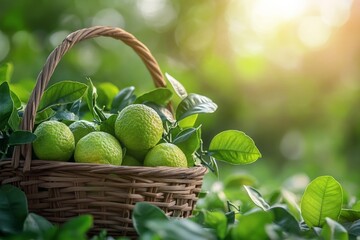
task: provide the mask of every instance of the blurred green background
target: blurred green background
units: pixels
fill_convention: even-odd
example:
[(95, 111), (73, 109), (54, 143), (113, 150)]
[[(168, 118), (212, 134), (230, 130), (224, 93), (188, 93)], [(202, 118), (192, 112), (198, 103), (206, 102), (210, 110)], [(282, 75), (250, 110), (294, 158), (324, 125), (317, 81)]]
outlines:
[[(123, 28), (134, 35), (148, 47), (158, 61), (163, 72), (168, 72), (183, 84), (188, 91), (206, 95), (219, 105), (216, 114), (202, 116), (205, 146), (213, 136), (220, 131), (228, 129), (242, 130), (253, 138), (264, 157), (253, 164), (245, 166), (233, 166), (221, 164), (221, 181), (232, 174), (245, 173), (255, 177), (262, 186), (284, 184), (293, 179), (305, 179), (328, 174), (334, 176), (349, 190), (358, 191), (360, 156), (360, 1), (344, 0), (315, 1), (311, 0), (253, 0), (191, 1), (147, 0), (125, 1), (109, 0), (79, 1), (72, 0), (52, 1), (0, 0), (0, 63), (12, 62), (15, 68), (12, 80), (16, 92), (26, 101), (36, 78), (50, 52), (70, 33), (81, 28), (97, 25), (109, 25)], [(153, 89), (150, 76), (140, 60), (126, 45), (112, 39), (98, 38), (77, 45), (64, 57), (53, 75), (52, 82), (63, 80), (85, 81), (88, 76), (96, 83), (109, 81), (121, 88), (134, 85), (139, 93)], [(208, 176), (210, 183), (214, 176)]]

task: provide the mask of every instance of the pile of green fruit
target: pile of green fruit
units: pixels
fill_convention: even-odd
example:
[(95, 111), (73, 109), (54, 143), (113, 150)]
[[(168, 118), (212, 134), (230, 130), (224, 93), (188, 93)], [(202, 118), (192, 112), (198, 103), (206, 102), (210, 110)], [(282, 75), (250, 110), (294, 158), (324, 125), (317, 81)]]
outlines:
[[(191, 167), (202, 164), (217, 173), (218, 169), (216, 160), (224, 161), (233, 164), (250, 164), (262, 156), (251, 138), (241, 131), (235, 130), (223, 131), (212, 138), (206, 151), (201, 136), (201, 123), (197, 122), (199, 114), (208, 114), (216, 111), (217, 105), (208, 97), (194, 93), (188, 93), (180, 82), (166, 73), (167, 80), (172, 88), (157, 88), (139, 96), (135, 96), (135, 88), (131, 86), (120, 90), (114, 85), (110, 83), (101, 83), (95, 87), (89, 78), (86, 83), (67, 81), (61, 81), (50, 86), (44, 93), (37, 111), (35, 125), (33, 133), (23, 131), (18, 128), (23, 109), (22, 104), (16, 106), (18, 99), (12, 90), (10, 80), (2, 81), (0, 87), (4, 108), (10, 110), (2, 118), (2, 140), (5, 144), (2, 153), (2, 158), (11, 156), (11, 150), (14, 145), (32, 142), (34, 153), (38, 159), (60, 161), (73, 161), (83, 163), (90, 163), (135, 166), (146, 166)], [(16, 137), (15, 144), (10, 141)]]

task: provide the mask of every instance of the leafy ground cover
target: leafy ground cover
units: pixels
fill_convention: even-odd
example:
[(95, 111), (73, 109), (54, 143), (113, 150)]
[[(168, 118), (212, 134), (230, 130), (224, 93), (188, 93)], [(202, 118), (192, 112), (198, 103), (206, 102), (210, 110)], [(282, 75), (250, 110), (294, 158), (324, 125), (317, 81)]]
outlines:
[[(233, 182), (223, 187), (217, 187), (203, 195), (196, 208), (192, 217), (185, 219), (168, 217), (158, 208), (148, 203), (137, 203), (133, 211), (133, 222), (140, 239), (293, 239), (357, 239), (360, 235), (360, 201), (345, 196), (341, 185), (332, 176), (321, 176), (311, 181), (301, 195), (285, 190), (275, 190), (265, 197), (256, 189), (248, 185), (238, 184), (249, 180), (245, 178), (238, 178), (236, 187)], [(108, 236), (105, 230), (95, 236), (87, 236), (86, 233), (92, 228), (92, 215), (83, 215), (72, 219), (60, 226), (53, 225), (41, 216), (28, 212), (26, 197), (22, 191), (10, 185), (3, 185), (0, 189), (0, 236), (4, 239), (67, 239), (71, 238), (84, 239), (112, 239), (116, 237)], [(118, 237), (115, 239), (128, 239), (125, 237)]]

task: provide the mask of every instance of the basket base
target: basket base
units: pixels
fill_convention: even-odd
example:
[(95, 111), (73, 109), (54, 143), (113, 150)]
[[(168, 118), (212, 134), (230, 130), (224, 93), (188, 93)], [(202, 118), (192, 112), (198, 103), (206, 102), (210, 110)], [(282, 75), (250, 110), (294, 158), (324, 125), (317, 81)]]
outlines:
[(27, 196), (29, 211), (41, 215), (53, 223), (62, 224), (71, 218), (84, 214), (91, 214), (94, 219), (94, 226), (91, 230), (90, 234), (98, 234), (102, 229), (106, 229), (109, 236), (137, 236), (131, 221), (132, 210), (137, 202), (148, 202), (162, 209), (166, 215), (177, 217), (189, 217), (196, 203), (198, 194), (201, 189), (203, 178), (207, 170), (205, 167), (181, 168), (160, 167), (156, 168), (146, 167), (135, 167), (87, 164), (68, 163), (37, 160), (33, 160), (31, 171), (25, 174), (19, 169), (13, 169), (10, 160), (0, 161), (0, 184), (13, 184), (22, 189)]

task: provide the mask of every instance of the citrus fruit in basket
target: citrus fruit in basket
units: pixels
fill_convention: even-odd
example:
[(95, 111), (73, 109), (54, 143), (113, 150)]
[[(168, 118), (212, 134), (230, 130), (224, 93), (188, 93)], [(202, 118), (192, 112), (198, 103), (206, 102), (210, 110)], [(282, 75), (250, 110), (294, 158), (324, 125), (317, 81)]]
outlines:
[(129, 155), (125, 155), (124, 159), (123, 157), (122, 165), (125, 166), (141, 166), (143, 165), (140, 161), (133, 157)]
[(171, 143), (160, 143), (151, 149), (147, 154), (144, 161), (144, 166), (154, 167), (157, 166), (180, 167), (187, 167), (187, 159), (185, 155), (180, 148), (175, 145)]
[(94, 123), (89, 121), (83, 120), (78, 120), (80, 121), (76, 121), (70, 124), (69, 127), (73, 134), (75, 139), (75, 144), (83, 137), (92, 132), (99, 130), (99, 127)]
[(91, 132), (79, 140), (76, 146), (74, 156), (75, 162), (84, 163), (111, 164), (114, 165), (121, 165), (122, 161), (122, 148), (120, 144), (116, 138), (110, 134), (103, 132)]
[(34, 132), (37, 137), (33, 144), (33, 149), (37, 157), (42, 160), (68, 161), (71, 157), (74, 151), (75, 147), (75, 142), (73, 134), (67, 125), (61, 122), (51, 120), (40, 123)]
[(157, 112), (150, 107), (142, 104), (131, 104), (123, 109), (119, 114), (115, 122), (115, 134), (118, 139), (124, 144), (124, 146), (132, 150), (138, 151), (142, 151), (147, 150), (153, 147), (158, 143), (162, 136), (163, 131), (163, 127), (161, 119)]

